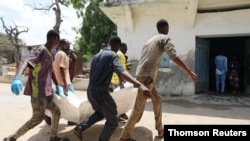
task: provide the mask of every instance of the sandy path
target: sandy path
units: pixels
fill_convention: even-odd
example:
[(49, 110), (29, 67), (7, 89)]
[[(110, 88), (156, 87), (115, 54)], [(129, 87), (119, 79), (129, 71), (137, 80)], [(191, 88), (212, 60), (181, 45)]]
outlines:
[[(250, 124), (250, 118), (249, 106), (239, 106), (221, 105), (199, 104), (185, 100), (181, 99), (171, 99), (171, 98), (164, 101), (163, 106), (163, 120), (164, 124)], [(23, 95), (17, 96), (11, 94), (9, 84), (0, 83), (0, 108), (0, 123), (1, 121), (0, 135), (1, 139), (13, 133), (31, 117), (31, 110), (30, 101), (29, 97)], [(156, 137), (157, 133), (154, 127), (154, 119), (152, 109), (152, 104), (148, 102), (143, 116), (140, 122), (136, 126), (133, 137), (139, 141), (159, 141), (163, 140)], [(18, 139), (18, 141), (47, 141), (49, 137), (50, 127), (43, 122), (37, 126)], [(95, 125), (84, 132), (84, 141), (98, 141), (98, 136), (102, 130), (104, 121), (101, 121)], [(72, 141), (78, 141), (74, 136), (71, 131), (75, 126), (67, 126), (67, 120), (61, 119), (59, 129), (59, 136), (68, 137)], [(124, 123), (119, 123), (119, 126), (113, 135), (110, 141), (118, 141), (119, 136), (121, 133)], [(82, 98), (86, 96), (86, 92), (82, 91), (76, 91), (77, 97)]]

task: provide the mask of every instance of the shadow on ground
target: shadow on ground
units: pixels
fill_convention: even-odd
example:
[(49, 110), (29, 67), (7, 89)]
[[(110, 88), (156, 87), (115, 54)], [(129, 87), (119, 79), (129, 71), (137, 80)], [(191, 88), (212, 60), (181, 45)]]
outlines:
[[(137, 140), (138, 141), (162, 141), (162, 139), (157, 137), (158, 136), (153, 137), (153, 134), (151, 130), (145, 127), (141, 126), (136, 126), (133, 131), (133, 138)], [(103, 124), (96, 124), (91, 127), (83, 132), (83, 141), (97, 141), (99, 136), (101, 133), (103, 129)], [(71, 141), (79, 141), (75, 135), (73, 134), (72, 129), (76, 126), (69, 126), (66, 124), (60, 124), (59, 127), (58, 132), (58, 136), (60, 137), (67, 138)], [(29, 141), (40, 141), (49, 140), (50, 134), (50, 127), (47, 125), (43, 125), (45, 126), (40, 126), (40, 131), (35, 135), (34, 135), (27, 140)], [(120, 122), (118, 127), (115, 131), (110, 140), (111, 141), (118, 141), (122, 131), (123, 127), (121, 127), (125, 124), (124, 122)], [(42, 136), (43, 138), (40, 137)]]

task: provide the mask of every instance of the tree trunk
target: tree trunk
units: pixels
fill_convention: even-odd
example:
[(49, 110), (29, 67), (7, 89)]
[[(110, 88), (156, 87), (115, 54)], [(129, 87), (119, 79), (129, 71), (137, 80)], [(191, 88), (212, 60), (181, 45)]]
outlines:
[(16, 68), (18, 69), (20, 62), (20, 52), (19, 47), (15, 47), (15, 58)]

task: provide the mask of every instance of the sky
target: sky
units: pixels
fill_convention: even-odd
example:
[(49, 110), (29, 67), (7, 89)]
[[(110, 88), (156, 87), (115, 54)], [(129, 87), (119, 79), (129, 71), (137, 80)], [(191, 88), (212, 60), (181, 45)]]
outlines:
[[(46, 41), (46, 37), (47, 31), (48, 31), (53, 28), (55, 21), (55, 15), (53, 10), (49, 11), (37, 10), (33, 10), (31, 6), (27, 6), (30, 5), (42, 8), (42, 7), (46, 7), (46, 5), (50, 5), (52, 0), (1, 0), (0, 5), (0, 17), (3, 17), (6, 27), (11, 27), (9, 26), (15, 27), (15, 23), (18, 26), (28, 27), (30, 31), (19, 34), (19, 38), (22, 39), (26, 44), (27, 45), (31, 45), (44, 44)], [(61, 8), (63, 21), (60, 28), (60, 34), (61, 38), (65, 38), (68, 39), (73, 44), (77, 35), (71, 28), (75, 27), (79, 28), (81, 24), (81, 20), (77, 18), (76, 14), (73, 8), (71, 7), (67, 8), (69, 7), (62, 6)], [(2, 27), (2, 22), (0, 22), (0, 32), (5, 33), (3, 26)]]

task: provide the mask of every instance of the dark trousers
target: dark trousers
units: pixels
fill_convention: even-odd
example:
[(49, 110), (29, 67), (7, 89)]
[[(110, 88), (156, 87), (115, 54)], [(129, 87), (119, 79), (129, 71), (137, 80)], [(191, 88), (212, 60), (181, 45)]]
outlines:
[(110, 94), (107, 90), (101, 90), (97, 88), (93, 88), (95, 89), (89, 90), (87, 92), (88, 99), (92, 106), (95, 111), (90, 117), (79, 124), (77, 126), (75, 129), (76, 130), (81, 131), (81, 132), (85, 130), (97, 122), (105, 118), (106, 120), (103, 130), (100, 136), (99, 137), (99, 141), (109, 141), (110, 138), (117, 127), (118, 125), (117, 111), (117, 107), (115, 102)]

